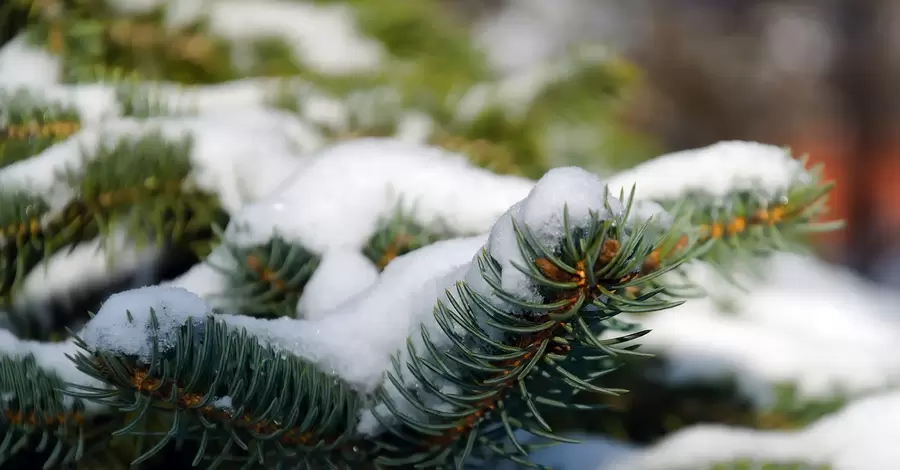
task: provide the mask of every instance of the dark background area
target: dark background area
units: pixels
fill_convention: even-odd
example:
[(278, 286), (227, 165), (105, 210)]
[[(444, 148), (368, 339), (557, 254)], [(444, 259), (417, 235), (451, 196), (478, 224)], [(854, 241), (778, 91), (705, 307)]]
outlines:
[(809, 153), (812, 161), (825, 163), (826, 174), (838, 183), (833, 199), (834, 215), (847, 220), (847, 229), (821, 239), (826, 258), (847, 264), (867, 278), (900, 285), (897, 269), (898, 239), (892, 236), (900, 223), (895, 180), (900, 176), (896, 94), (893, 89), (898, 80), (898, 27), (900, 23), (900, 2), (890, 1), (819, 0), (719, 1), (679, 0), (640, 2), (649, 5), (644, 19), (648, 33), (633, 41), (628, 53), (646, 73), (645, 103), (634, 110), (636, 122), (672, 150), (702, 146), (723, 139), (746, 139), (790, 146), (796, 154)]

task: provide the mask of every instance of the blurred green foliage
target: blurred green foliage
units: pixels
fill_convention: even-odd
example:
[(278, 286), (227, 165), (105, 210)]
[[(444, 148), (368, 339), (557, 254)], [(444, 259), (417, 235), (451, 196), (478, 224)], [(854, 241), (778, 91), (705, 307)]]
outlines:
[[(426, 112), (439, 126), (431, 143), (468, 141), (492, 143), (490, 151), (473, 159), (496, 170), (537, 177), (549, 167), (573, 163), (601, 172), (628, 167), (657, 153), (658, 149), (647, 137), (628, 130), (619, 120), (620, 109), (639, 73), (632, 66), (609, 54), (586, 54), (577, 47), (562, 66), (566, 70), (537, 90), (532, 99), (525, 99), (524, 112), (510, 113), (507, 103), (487, 103), (473, 115), (459, 120), (460, 100), (478, 84), (501, 84), (505, 78), (491, 72), (484, 56), (473, 43), (466, 24), (438, 0), (399, 2), (388, 0), (288, 0), (326, 7), (341, 6), (353, 10), (357, 28), (363, 35), (380, 43), (387, 56), (378, 69), (329, 73), (305, 63), (283, 39), (273, 34), (237, 44), (215, 35), (203, 14), (176, 27), (167, 26), (165, 4), (139, 13), (121, 13), (104, 0), (11, 0), (6, 9), (31, 12), (25, 32), (30, 41), (61, 57), (63, 81), (73, 83), (132, 80), (177, 82), (183, 84), (211, 84), (250, 77), (287, 77), (304, 79), (327, 93), (342, 97), (362, 88), (387, 87), (400, 91), (404, 106)], [(495, 157), (515, 161), (491, 165)]]

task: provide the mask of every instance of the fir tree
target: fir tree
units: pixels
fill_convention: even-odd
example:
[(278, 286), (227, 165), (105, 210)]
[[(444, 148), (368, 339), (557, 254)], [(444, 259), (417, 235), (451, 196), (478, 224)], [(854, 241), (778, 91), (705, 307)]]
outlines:
[[(720, 194), (698, 195), (689, 190), (698, 182), (683, 181), (685, 193), (639, 200), (616, 179), (609, 186), (585, 171), (567, 167), (550, 171), (532, 189), (529, 180), (496, 177), (432, 151), (390, 141), (362, 139), (326, 149), (279, 194), (244, 207), (231, 222), (218, 249), (188, 275), (169, 286), (144, 288), (113, 295), (86, 326), (61, 345), (16, 341), (6, 374), (11, 395), (28, 399), (8, 403), (9, 434), (24, 445), (51, 431), (62, 437), (57, 458), (82, 460), (93, 442), (84, 442), (83, 419), (112, 415), (115, 438), (143, 437), (138, 463), (156, 456), (170, 441), (199, 440), (194, 462), (220, 458), (245, 463), (357, 466), (463, 467), (500, 455), (526, 463), (529, 451), (516, 435), (523, 430), (557, 441), (544, 417), (552, 408), (572, 406), (575, 394), (589, 392), (617, 395), (620, 391), (602, 386), (602, 379), (646, 332), (616, 320), (617, 314), (659, 311), (678, 304), (680, 295), (665, 279), (688, 259), (714, 262), (737, 243), (746, 244), (751, 255), (765, 254), (810, 229), (827, 188), (785, 153), (771, 148), (769, 164), (781, 166), (786, 195), (763, 186), (722, 185)], [(346, 217), (407, 170), (404, 197), (415, 196), (421, 212), (354, 214), (363, 218), (388, 216), (368, 238)], [(377, 251), (374, 241), (390, 234), (410, 252), (388, 264), (378, 280), (360, 296), (332, 288), (333, 283), (354, 282), (363, 266), (378, 267), (360, 251), (358, 264), (348, 263), (348, 246)], [(490, 236), (431, 235), (449, 239), (416, 249), (430, 238), (413, 234), (430, 218), (458, 231), (488, 221)], [(298, 299), (286, 293), (311, 288), (348, 299), (333, 309), (313, 306), (293, 320)], [(288, 214), (315, 203), (315, 193), (328, 197), (329, 211), (278, 220), (276, 212)], [(180, 286), (206, 289), (204, 294), (227, 312), (237, 305), (255, 307), (251, 317), (225, 314)], [(315, 281), (316, 265), (337, 257), (331, 280)], [(513, 196), (528, 195), (492, 224), (490, 215)], [(47, 381), (43, 395), (28, 394), (29, 378), (37, 375)], [(320, 175), (340, 175), (363, 187), (336, 187)], [(52, 352), (72, 354), (71, 362), (38, 362)], [(437, 168), (453, 178), (442, 185), (429, 172)], [(695, 158), (675, 158), (677, 165), (694, 165)], [(49, 428), (31, 424), (58, 416)], [(63, 387), (60, 374), (78, 378)], [(671, 166), (673, 156), (650, 164)], [(388, 246), (376, 261), (399, 250)], [(735, 212), (711, 218), (726, 207)]]
[[(610, 372), (643, 358), (634, 342), (647, 333), (634, 318), (675, 307), (699, 292), (685, 268), (702, 262), (726, 278), (776, 251), (802, 249), (808, 232), (834, 228), (819, 222), (830, 186), (782, 148), (746, 143), (722, 143), (694, 153), (661, 157), (604, 181), (582, 168), (556, 166), (606, 154), (646, 154), (612, 123), (610, 100), (623, 81), (622, 65), (588, 47), (532, 73), (543, 85), (520, 92), (517, 80), (491, 75), (466, 39), (429, 1), (399, 8), (394, 2), (349, 2), (361, 31), (381, 44), (382, 60), (345, 66), (300, 63), (289, 39), (228, 40), (228, 29), (201, 15), (173, 25), (162, 8), (133, 12), (99, 1), (16, 3), (34, 14), (24, 33), (3, 50), (0, 64), (25, 64), (3, 79), (0, 167), (0, 309), (6, 329), (0, 331), (0, 458), (18, 466), (38, 453), (45, 468), (150, 468), (161, 463), (230, 468), (479, 468), (505, 459), (528, 467), (531, 452), (551, 441), (571, 442), (552, 421), (558, 411), (596, 409), (626, 392), (609, 383)], [(94, 283), (117, 293), (86, 308), (51, 309), (45, 302), (75, 295)], [(174, 256), (192, 266), (176, 276), (159, 276), (160, 262)], [(337, 11), (286, 2), (325, 22), (342, 17)], [(592, 127), (605, 139), (573, 139), (564, 129)], [(585, 393), (606, 397), (593, 405), (579, 401)]]

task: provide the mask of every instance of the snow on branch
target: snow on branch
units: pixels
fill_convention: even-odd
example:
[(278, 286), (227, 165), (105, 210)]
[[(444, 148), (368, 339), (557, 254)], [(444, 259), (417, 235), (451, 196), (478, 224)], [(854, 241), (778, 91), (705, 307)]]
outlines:
[[(603, 345), (589, 329), (596, 319), (580, 320), (581, 330), (565, 333), (565, 319), (577, 315), (592, 315), (608, 307), (612, 313), (635, 308), (612, 286), (645, 271), (640, 262), (656, 241), (624, 226), (626, 206), (609, 194), (605, 184), (595, 176), (575, 167), (551, 170), (518, 202), (510, 206), (488, 234), (437, 242), (393, 260), (370, 288), (357, 293), (324, 315), (303, 319), (284, 317), (271, 320), (213, 312), (211, 306), (189, 291), (176, 287), (150, 287), (114, 295), (79, 335), (91, 358), (120, 357), (137, 369), (158, 370), (157, 362), (187, 347), (185, 328), (207, 328), (211, 321), (250, 336), (261, 346), (300, 360), (354, 388), (356, 393), (377, 398), (368, 408), (363, 409), (355, 430), (367, 439), (381, 439), (393, 429), (387, 422), (431, 421), (407, 395), (409, 389), (446, 390), (424, 400), (438, 408), (455, 405), (441, 402), (442, 393), (453, 393), (454, 387), (438, 374), (421, 376), (396, 368), (396, 364), (418, 364), (427, 357), (439, 361), (434, 352), (455, 350), (461, 338), (471, 334), (474, 342), (482, 341), (481, 354), (487, 355), (527, 325), (537, 334), (521, 353), (527, 357), (547, 350), (550, 338), (560, 335), (607, 353), (622, 338)], [(495, 367), (511, 367), (509, 380), (536, 370), (498, 359)], [(506, 382), (496, 383), (497, 400), (531, 399), (510, 391)], [(329, 220), (342, 220), (341, 209), (321, 212), (319, 226), (326, 230)], [(451, 437), (460, 432), (480, 432), (472, 422), (447, 433)], [(647, 302), (644, 308), (666, 308), (667, 302)], [(452, 315), (445, 312), (462, 304), (469, 309)], [(476, 417), (487, 416), (478, 408), (467, 411)], [(545, 290), (555, 283), (562, 290), (555, 294)], [(456, 183), (470, 189), (478, 186), (456, 179)], [(438, 196), (458, 198), (457, 194), (437, 191)], [(466, 167), (459, 161), (451, 161), (459, 172)], [(340, 165), (340, 157), (322, 160)], [(571, 276), (585, 278), (579, 283), (567, 279)], [(238, 397), (238, 406), (251, 397)], [(604, 282), (613, 283), (605, 295)], [(449, 206), (433, 201), (434, 208)], [(563, 302), (556, 297), (575, 296)], [(456, 315), (473, 315), (469, 321)], [(424, 450), (421, 459), (432, 458)]]
[(722, 199), (729, 194), (744, 191), (758, 192), (769, 198), (782, 195), (794, 184), (809, 182), (811, 178), (804, 167), (803, 161), (792, 157), (787, 149), (763, 143), (735, 141), (724, 141), (706, 147), (670, 153), (656, 158), (615, 175), (609, 184), (615, 195), (621, 190), (627, 193), (633, 184), (638, 186), (637, 198), (643, 200), (676, 200), (690, 193), (704, 193)]
[[(633, 319), (654, 332), (644, 340), (644, 348), (665, 358), (667, 362), (667, 380), (678, 383), (735, 379), (740, 390), (757, 409), (764, 410), (773, 405), (776, 385), (792, 384), (799, 399), (814, 400), (838, 395), (853, 397), (889, 388), (900, 383), (900, 358), (892, 352), (900, 338), (900, 325), (894, 316), (897, 297), (859, 279), (841, 268), (807, 257), (794, 254), (778, 254), (765, 265), (766, 277), (748, 283), (749, 291), (737, 289), (718, 278), (709, 266), (698, 264), (691, 266), (691, 278), (719, 294), (719, 298), (696, 299), (663, 314)], [(721, 295), (728, 299), (732, 311), (725, 311), (721, 303)]]
[(463, 156), (434, 147), (409, 144), (393, 139), (366, 138), (336, 144), (313, 155), (308, 164), (283, 184), (270, 198), (249, 205), (237, 216), (227, 232), (239, 244), (253, 244), (267, 239), (276, 232), (317, 252), (343, 247), (360, 249), (365, 241), (374, 233), (378, 218), (387, 215), (400, 203), (408, 203), (415, 220), (424, 225), (442, 224), (461, 234), (485, 233), (504, 211), (527, 194), (534, 182), (519, 177), (498, 175), (472, 165)]
[[(414, 221), (424, 227), (437, 227), (457, 236), (485, 233), (504, 211), (528, 194), (534, 183), (522, 177), (498, 175), (472, 165), (461, 155), (438, 148), (412, 144), (393, 139), (369, 138), (339, 143), (311, 155), (304, 166), (288, 178), (269, 196), (246, 206), (234, 215), (225, 232), (225, 240), (239, 247), (265, 244), (275, 236), (328, 258), (334, 250), (359, 252), (379, 227), (380, 222), (400, 205)], [(229, 246), (223, 245), (216, 249), (207, 260), (171, 283), (185, 287), (211, 300), (228, 290), (228, 276), (222, 273), (233, 271), (237, 261), (229, 253)], [(307, 303), (315, 296), (323, 298), (337, 294), (329, 290), (319, 290), (333, 284), (324, 280), (321, 273), (318, 282), (307, 285), (300, 303)]]
[[(72, 339), (58, 343), (45, 343), (18, 339), (9, 331), (0, 328), (0, 359), (21, 359), (29, 356), (33, 358), (41, 373), (50, 375), (57, 380), (63, 380), (62, 385), (81, 387), (105, 388), (101, 381), (80, 372), (69, 358), (76, 355), (79, 350)], [(80, 412), (89, 413), (95, 413), (103, 411), (106, 407), (98, 403), (74, 398), (70, 396), (63, 395), (63, 403), (70, 411), (77, 405)], [(24, 383), (3, 383), (3, 391), (9, 390), (19, 392), (12, 397), (6, 397), (0, 396), (0, 403), (5, 399), (23, 399), (30, 384)], [(17, 378), (11, 375), (0, 378), (0, 382), (13, 381)], [(43, 399), (53, 403), (54, 397), (42, 396), (31, 399)], [(44, 390), (45, 393), (59, 393), (61, 390)], [(31, 377), (36, 381), (39, 377)]]
[(17, 162), (0, 169), (0, 184), (5, 192), (15, 188), (46, 199), (51, 203), (51, 209), (58, 210), (76, 196), (64, 175), (78, 172), (94, 159), (101, 149), (125, 140), (137, 141), (142, 137), (158, 134), (173, 141), (189, 138), (191, 146), (188, 156), (193, 169), (191, 181), (203, 189), (217, 195), (223, 207), (232, 212), (237, 212), (246, 201), (261, 197), (282, 181), (285, 172), (290, 173), (301, 166), (303, 154), (297, 143), (306, 131), (301, 124), (289, 115), (272, 110), (250, 109), (238, 111), (229, 111), (201, 117), (165, 117), (146, 119), (122, 118), (97, 124), (83, 129), (68, 139), (47, 149), (34, 157)]
[[(606, 201), (623, 212), (622, 204), (607, 194), (601, 180), (577, 168), (552, 170), (521, 204), (510, 204), (509, 200), (528, 194), (530, 183), (511, 177), (488, 177), (487, 172), (467, 165), (462, 159), (447, 159), (442, 167), (436, 155), (417, 154), (405, 145), (388, 142), (360, 141), (341, 145), (324, 154), (304, 172), (301, 179), (277, 199), (260, 204), (269, 212), (259, 216), (253, 206), (246, 208), (241, 221), (253, 220), (252, 229), (263, 231), (262, 235), (250, 234), (252, 242), (267, 238), (276, 227), (280, 233), (295, 234), (306, 244), (324, 251), (331, 248), (357, 248), (374, 227), (375, 216), (391, 209), (396, 195), (385, 191), (390, 182), (409, 189), (399, 194), (416, 197), (424, 221), (451, 219), (450, 226), (477, 232), (489, 227), (503, 209), (512, 206), (510, 214), (522, 214), (520, 222), (534, 229), (544, 243), (557, 242), (564, 234), (561, 213), (567, 206), (572, 227), (582, 225), (592, 212), (611, 217)], [(317, 320), (260, 320), (242, 316), (223, 316), (228, 324), (246, 328), (259, 338), (319, 365), (322, 370), (334, 370), (341, 378), (370, 393), (390, 366), (390, 359), (421, 324), (432, 324), (430, 318), (436, 299), (478, 266), (472, 261), (482, 247), (508, 267), (520, 258), (510, 218), (502, 218), (488, 239), (483, 235), (440, 242), (413, 252), (392, 262), (368, 292)], [(148, 359), (146, 337), (152, 300), (171, 296), (171, 308), (156, 308), (161, 338), (167, 338), (191, 316), (202, 317), (210, 308), (198, 298), (176, 287), (161, 287), (113, 296), (80, 335), (92, 349), (110, 351)], [(532, 288), (510, 268), (503, 287), (527, 289), (516, 291), (526, 297)], [(321, 201), (323, 208), (316, 210), (304, 201)], [(348, 184), (354, 191), (344, 191), (332, 181)], [(349, 336), (356, 338), (351, 347), (341, 339)], [(290, 217), (271, 217), (272, 210)], [(275, 221), (292, 224), (271, 227)], [(123, 310), (131, 311), (131, 318), (121, 315)], [(416, 177), (405, 177), (402, 171), (408, 171)], [(120, 329), (134, 334), (119, 334)]]
[(675, 470), (703, 468), (713, 468), (717, 464), (739, 461), (766, 463), (802, 463), (813, 468), (818, 465), (834, 470), (892, 470), (900, 456), (900, 451), (891, 438), (900, 431), (900, 393), (890, 392), (862, 399), (833, 414), (822, 419), (802, 430), (793, 432), (769, 431), (758, 431), (715, 425), (698, 425), (673, 434), (647, 449), (631, 453), (610, 465), (602, 466), (603, 470)]
[[(530, 190), (534, 183), (523, 178), (499, 176), (467, 164), (461, 157), (439, 149), (404, 143), (393, 139), (361, 139), (335, 145), (316, 153), (309, 159), (310, 163), (291, 176), (268, 198), (249, 205), (235, 216), (226, 233), (229, 239), (241, 245), (259, 244), (277, 234), (320, 253), (337, 248), (359, 249), (373, 233), (379, 219), (398, 203), (408, 205), (415, 220), (425, 225), (440, 223), (459, 235), (485, 232), (501, 213)], [(732, 143), (691, 154), (684, 152), (677, 167), (668, 169), (670, 178), (666, 180), (655, 179), (656, 171), (651, 162), (639, 169), (616, 176), (613, 195), (626, 188), (626, 195), (636, 184), (635, 203), (630, 214), (632, 221), (642, 221), (654, 217), (659, 223), (672, 223), (672, 214), (651, 199), (664, 193), (668, 200), (676, 200), (697, 190), (698, 186), (692, 186), (690, 172), (700, 166), (707, 167), (724, 166), (722, 172), (709, 174), (704, 183), (720, 189), (721, 197), (747, 189), (746, 182), (735, 176), (757, 166), (750, 163), (755, 155), (775, 161), (773, 177), (780, 190), (789, 189), (791, 181), (806, 181), (801, 164), (779, 149), (754, 143)], [(224, 277), (211, 266), (200, 265), (174, 283), (205, 294), (221, 290)], [(227, 268), (233, 263), (220, 253), (210, 258), (210, 264)], [(733, 151), (745, 156), (743, 167), (734, 164)], [(678, 192), (665, 188), (679, 181), (686, 181)], [(672, 161), (672, 157), (666, 155), (663, 160)]]
[[(522, 249), (527, 240), (536, 252), (570, 244), (562, 250), (577, 250), (573, 233), (590, 232), (604, 223), (624, 224), (617, 236), (623, 247), (635, 236), (663, 237), (671, 231), (679, 241), (686, 226), (652, 197), (629, 205), (618, 199), (598, 177), (578, 168), (556, 168), (536, 183), (525, 178), (498, 175), (476, 167), (460, 155), (437, 148), (412, 144), (394, 139), (370, 138), (341, 143), (295, 160), (291, 172), (268, 194), (257, 193), (249, 204), (235, 204), (223, 244), (203, 263), (170, 284), (114, 294), (79, 335), (89, 357), (123, 357), (149, 368), (168, 348), (183, 347), (185, 327), (215, 323), (264, 347), (309, 365), (320, 373), (335, 377), (361, 396), (380, 397), (360, 410), (353, 432), (365, 439), (381, 439), (390, 423), (429, 419), (407, 394), (423, 377), (396, 369), (394, 365), (414, 363), (435, 350), (455, 347), (453, 336), (471, 334), (468, 328), (477, 328), (483, 341), (502, 341), (506, 334), (483, 309), (471, 322), (448, 327), (436, 312), (459, 304), (463, 291), (487, 299), (499, 312), (549, 301), (538, 278), (549, 285), (568, 285), (571, 276), (590, 276), (575, 269), (571, 275), (551, 266), (554, 254), (538, 263)], [(235, 267), (227, 249), (254, 247), (277, 240), (307, 249), (316, 266), (295, 306), (299, 314), (272, 319), (254, 318), (232, 309), (222, 314), (213, 309), (213, 295), (229, 290), (227, 271)], [(384, 219), (400, 206), (416, 224), (446, 228), (452, 237), (390, 260), (382, 271), (361, 253)], [(209, 129), (209, 155), (215, 150), (239, 152), (241, 147), (216, 145), (217, 132), (240, 132), (226, 125), (226, 118), (187, 117), (140, 121), (112, 120), (107, 126), (124, 133), (140, 131), (140, 122), (154, 123), (174, 133)], [(686, 242), (622, 249), (635, 259), (622, 257), (618, 282), (628, 284), (662, 265), (659, 261), (697, 241), (689, 236)], [(433, 376), (434, 397), (423, 399), (437, 410), (448, 406), (439, 397), (461, 391)], [(747, 184), (724, 174), (721, 195), (729, 197), (728, 183), (737, 191), (747, 190)], [(62, 161), (66, 143), (49, 148), (41, 158), (46, 162)], [(796, 180), (796, 166), (782, 165), (788, 187)], [(22, 170), (35, 158), (6, 167), (0, 175)], [(687, 183), (680, 193), (664, 193), (673, 198), (688, 196), (696, 188)], [(285, 142), (271, 154), (294, 157)], [(208, 179), (211, 188), (223, 184), (221, 173)], [(665, 308), (662, 303), (644, 306), (652, 310)], [(612, 247), (606, 263), (617, 259)], [(474, 410), (472, 416), (486, 416), (485, 410)], [(646, 172), (631, 176), (639, 183)], [(466, 423), (459, 432), (473, 432)], [(638, 305), (629, 299), (621, 307)], [(236, 398), (215, 397), (223, 403)], [(199, 132), (200, 149), (206, 138)], [(642, 185), (634, 191), (638, 200)]]

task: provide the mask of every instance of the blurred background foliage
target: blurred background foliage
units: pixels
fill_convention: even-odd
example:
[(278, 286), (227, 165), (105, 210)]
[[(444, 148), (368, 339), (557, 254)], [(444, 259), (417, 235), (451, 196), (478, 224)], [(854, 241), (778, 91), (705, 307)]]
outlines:
[[(286, 4), (301, 4), (311, 8), (335, 8), (328, 13), (307, 10), (327, 23), (339, 12), (350, 11), (360, 35), (377, 42), (385, 57), (375, 65), (367, 58), (341, 57), (342, 65), (323, 67), (305, 62), (276, 27), (268, 34), (220, 33), (231, 28), (235, 12), (205, 14), (201, 7), (198, 14), (177, 17), (169, 3), (90, 0), (10, 0), (3, 8), (5, 37), (12, 38), (14, 30), (22, 32), (29, 41), (62, 58), (62, 78), (69, 83), (130, 79), (162, 81), (188, 85), (213, 84), (250, 77), (298, 77), (339, 98), (363, 88), (386, 87), (402, 92), (402, 105), (427, 112), (438, 124), (432, 143), (453, 145), (470, 153), (479, 164), (499, 160), (493, 169), (537, 177), (549, 167), (566, 161), (591, 166), (600, 171), (630, 166), (659, 152), (649, 138), (623, 126), (619, 118), (628, 89), (639, 80), (638, 68), (592, 43), (572, 44), (565, 53), (534, 65), (525, 78), (521, 73), (497, 73), (471, 36), (471, 21), (460, 4), (435, 0), (400, 2), (389, 0), (288, 0), (273, 2), (276, 12)], [(523, 106), (512, 112), (491, 101), (492, 92), (474, 94), (476, 88), (488, 84), (509, 88), (509, 93), (522, 94)], [(198, 0), (183, 4), (210, 5), (248, 3), (222, 0), (203, 3)], [(459, 120), (458, 109), (465, 104), (475, 110)], [(356, 135), (379, 135), (378, 129), (356, 129)], [(337, 45), (334, 54), (359, 52)], [(343, 41), (342, 33), (336, 33), (335, 42)]]

